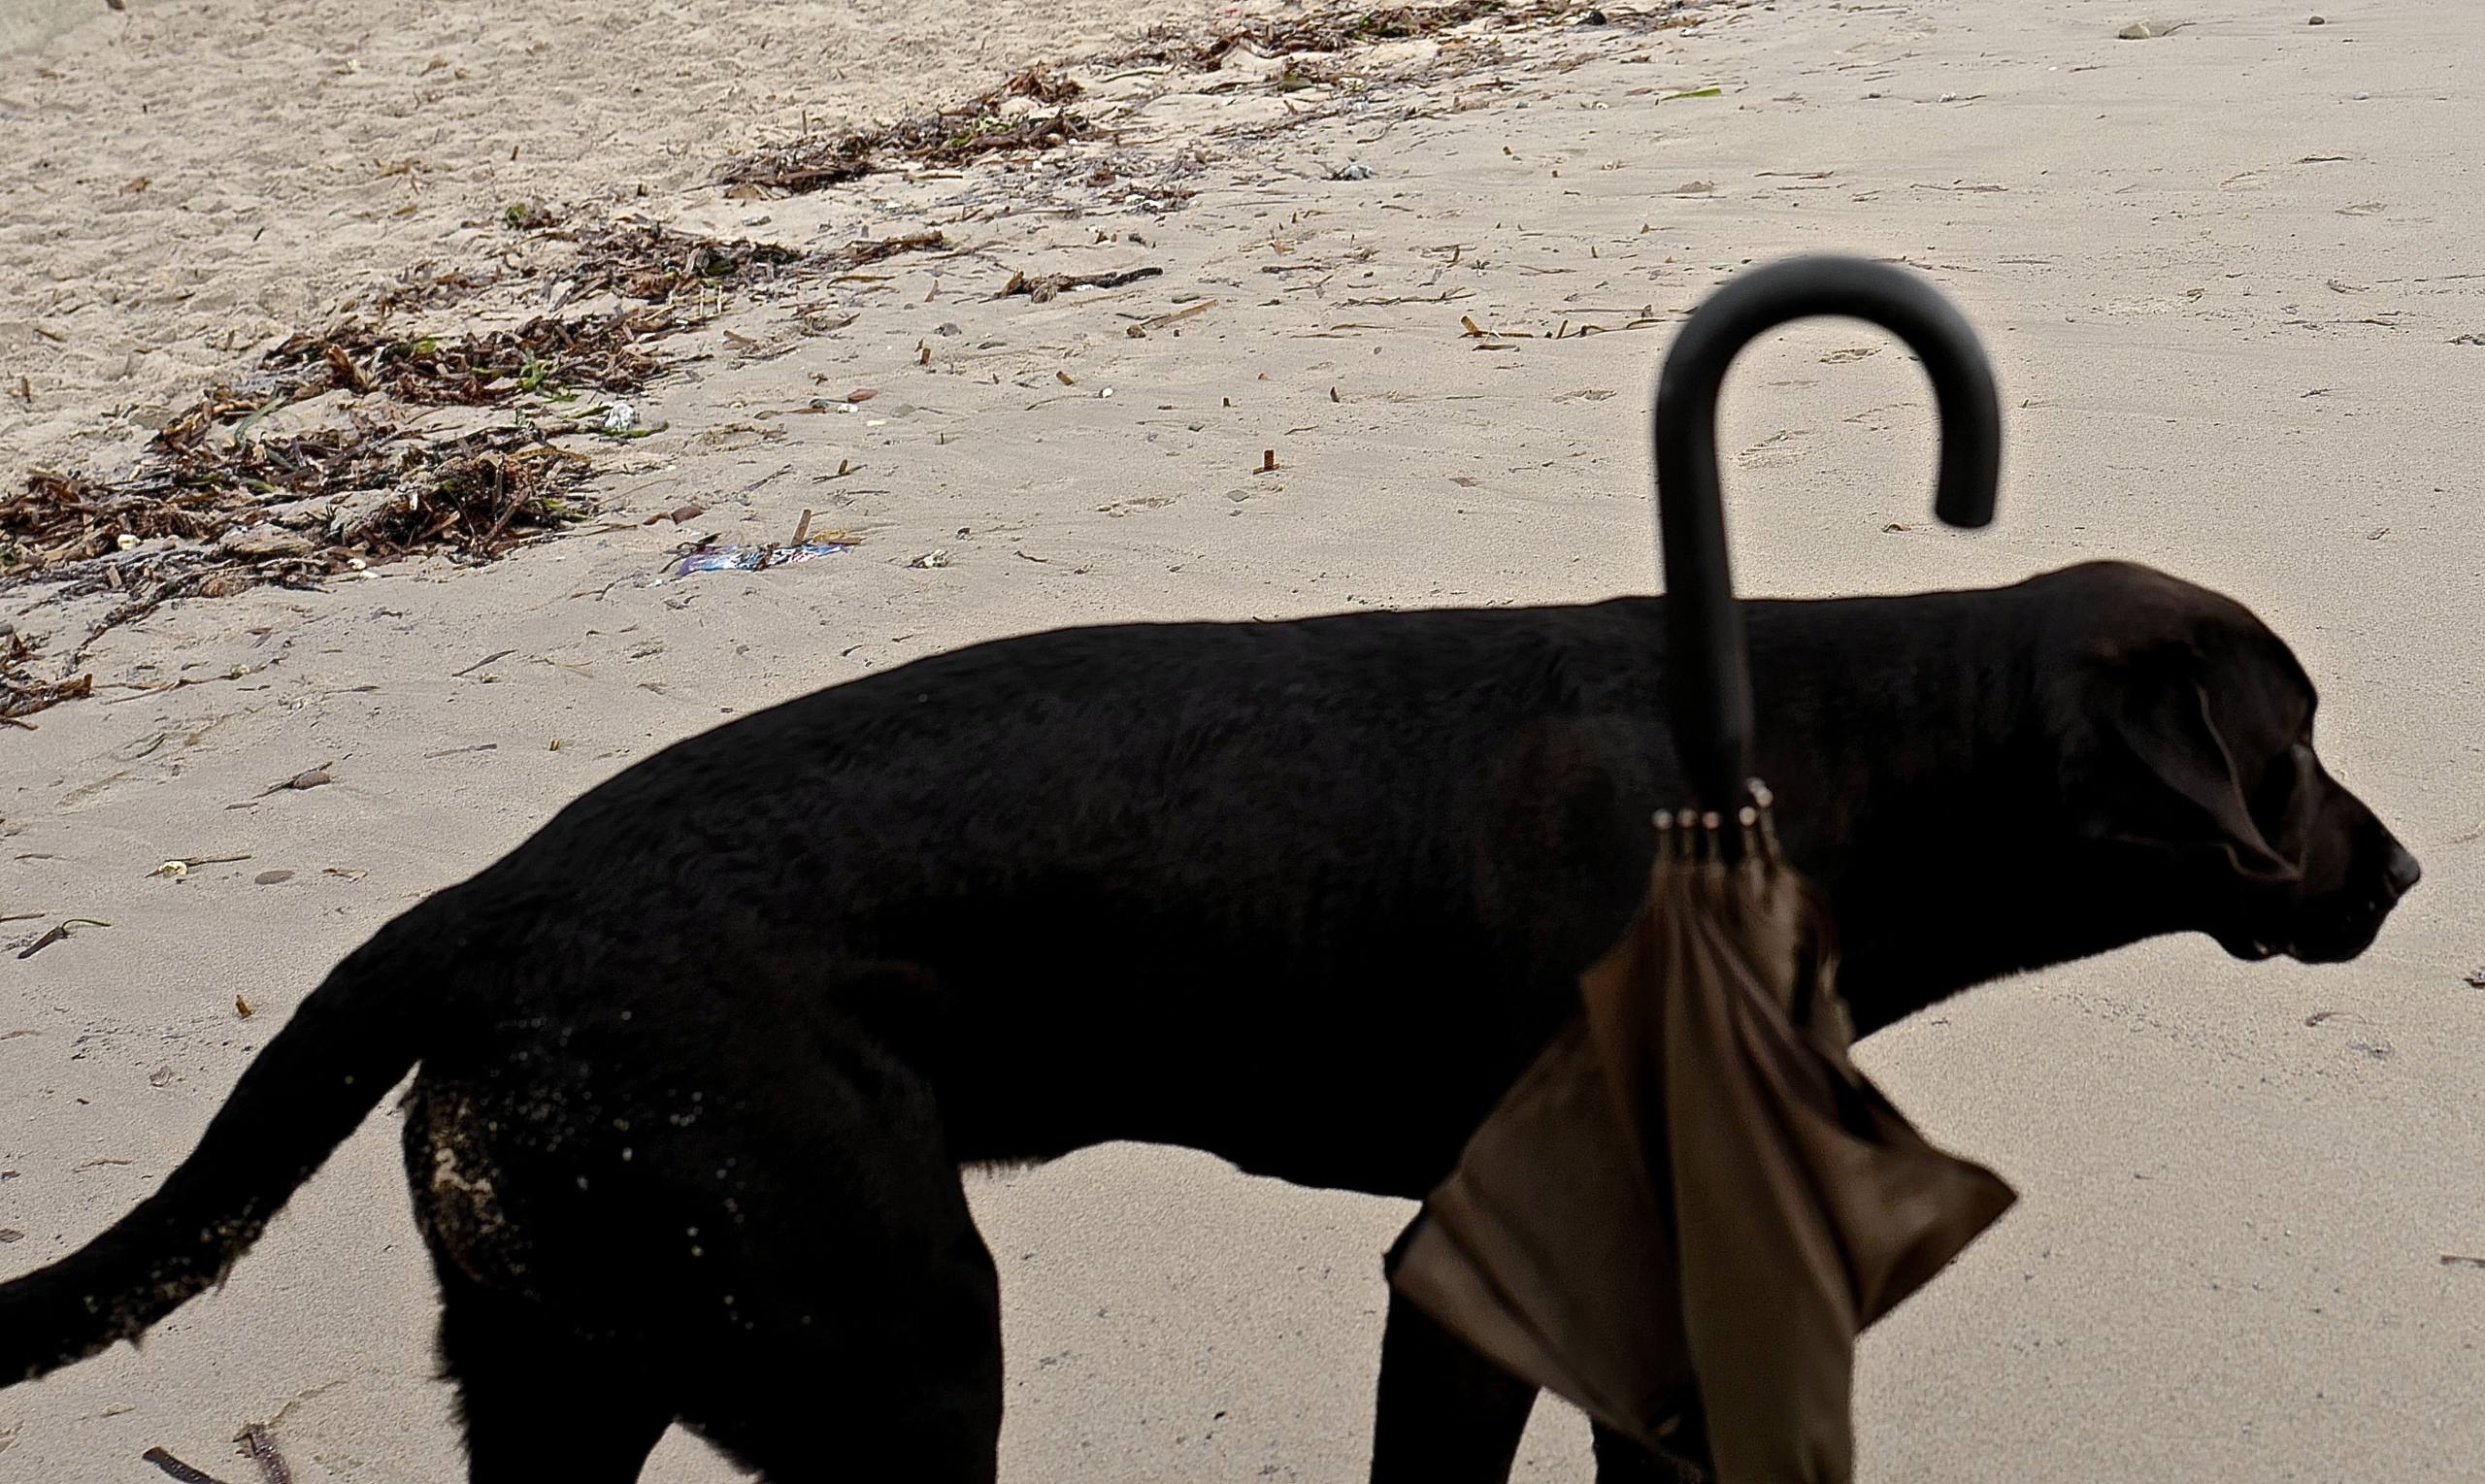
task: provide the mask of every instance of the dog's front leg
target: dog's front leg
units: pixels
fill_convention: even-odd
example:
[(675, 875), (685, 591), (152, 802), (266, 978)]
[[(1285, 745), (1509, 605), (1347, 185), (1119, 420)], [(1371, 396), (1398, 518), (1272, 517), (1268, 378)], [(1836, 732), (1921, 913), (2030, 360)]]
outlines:
[(1374, 1438), (1373, 1484), (1507, 1484), (1538, 1390), (1482, 1358), (1393, 1291), (1385, 1319)]
[[(1539, 1392), (1479, 1356), (1393, 1291), (1385, 1319), (1371, 1484), (1506, 1484)], [(1601, 1425), (1592, 1427), (1597, 1484), (1714, 1484), (1698, 1417), (1674, 1437), (1672, 1454), (1658, 1454)]]
[(1670, 1440), (1683, 1457), (1656, 1454), (1629, 1437), (1598, 1424), (1592, 1425), (1596, 1484), (1713, 1484), (1714, 1470), (1707, 1459), (1707, 1448), (1696, 1422)]

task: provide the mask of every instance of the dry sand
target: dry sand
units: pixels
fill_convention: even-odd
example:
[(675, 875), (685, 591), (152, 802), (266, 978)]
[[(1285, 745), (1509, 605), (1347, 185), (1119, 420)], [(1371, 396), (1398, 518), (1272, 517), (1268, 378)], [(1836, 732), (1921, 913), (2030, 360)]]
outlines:
[[(1501, 37), (1498, 61), (1402, 46), (1357, 60), (1369, 86), (1281, 94), (1253, 78), (1127, 77), (1098, 91), (1122, 179), (1197, 192), (1160, 217), (1058, 170), (938, 172), (777, 201), (732, 201), (704, 183), (715, 160), (812, 115), (864, 116), (966, 93), (1182, 7), (1090, 8), (1077, 37), (1039, 5), (461, 4), (171, 3), (96, 20), (0, 69), (0, 340), (36, 393), (0, 422), (0, 464), (124, 458), (142, 419), (416, 261), (484, 255), (507, 199), (613, 200), (691, 228), (811, 244), (939, 224), (972, 250), (728, 311), (685, 345), (711, 357), (644, 400), (667, 432), (604, 453), (600, 492), (625, 520), (698, 500), (695, 533), (778, 540), (812, 507), (866, 544), (812, 565), (650, 585), (673, 527), (571, 536), (480, 571), (409, 562), (330, 588), (172, 607), (99, 650), (98, 680), (209, 682), (59, 708), (5, 737), (0, 911), (110, 919), (8, 969), (0, 1031), (1, 1266), (14, 1273), (71, 1249), (138, 1198), (188, 1146), (252, 1050), (340, 954), (403, 905), (480, 867), (593, 781), (724, 715), (971, 639), (1093, 618), (1296, 614), (1356, 606), (1574, 601), (1650, 585), (1645, 398), (1669, 323), (1738, 264), (1813, 247), (1904, 256), (1933, 273), (1989, 336), (2013, 412), (2001, 524), (1972, 540), (1927, 529), (1928, 408), (1905, 358), (1854, 326), (1804, 326), (1745, 358), (1726, 409), (1742, 576), (1751, 592), (1816, 594), (2003, 581), (2085, 556), (2145, 559), (2242, 597), (2292, 641), (2325, 690), (2324, 755), (2424, 856), (2430, 878), (2355, 967), (2239, 966), (2202, 940), (2166, 941), (1977, 993), (1868, 1043), (1864, 1060), (1927, 1129), (2008, 1172), (2024, 1201), (1993, 1237), (1866, 1342), (1858, 1414), (1868, 1479), (2460, 1479), (2484, 1456), (2485, 1197), (2480, 1192), (2485, 869), (2477, 481), (2485, 301), (2473, 94), (2485, 12), (2407, 0), (2226, 8), (2157, 41), (2114, 39), (2140, 12), (2081, 0), (1713, 7), (1701, 26), (1659, 36), (1591, 25)], [(1008, 1479), (1359, 1479), (1384, 1294), (1377, 1258), (1407, 1206), (1248, 1180), (1196, 1155), (1116, 1145), (977, 1191), (1009, 1305)], [(128, 1349), (0, 1398), (0, 1475), (73, 1483), (145, 1478), (149, 1444), (227, 1474), (236, 1426), (271, 1420), (301, 1479), (456, 1477), (445, 1391), (428, 1377), (429, 1292), (382, 1112), (304, 1193), (228, 1285)], [(1146, 266), (1162, 276), (1038, 305), (992, 297), (1012, 272)], [(1585, 1479), (1584, 1426), (1548, 1406), (1528, 1442), (1523, 1477)], [(674, 1438), (650, 1478), (728, 1478), (697, 1442)], [(248, 855), (168, 882), (148, 874), (168, 857)], [(336, 782), (228, 808), (321, 763)], [(1214, 307), (1140, 339), (1127, 327), (1208, 300)], [(858, 411), (812, 411), (860, 385), (881, 390)], [(855, 321), (804, 335), (799, 310)]]

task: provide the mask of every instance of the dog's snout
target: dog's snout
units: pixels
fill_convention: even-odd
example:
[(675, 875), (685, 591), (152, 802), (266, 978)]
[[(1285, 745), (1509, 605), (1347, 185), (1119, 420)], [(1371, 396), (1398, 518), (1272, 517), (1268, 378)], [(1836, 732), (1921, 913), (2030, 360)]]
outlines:
[(2420, 881), (2423, 874), (2421, 865), (2413, 855), (2402, 845), (2393, 843), (2385, 869), (2385, 879), (2393, 900), (2402, 897)]

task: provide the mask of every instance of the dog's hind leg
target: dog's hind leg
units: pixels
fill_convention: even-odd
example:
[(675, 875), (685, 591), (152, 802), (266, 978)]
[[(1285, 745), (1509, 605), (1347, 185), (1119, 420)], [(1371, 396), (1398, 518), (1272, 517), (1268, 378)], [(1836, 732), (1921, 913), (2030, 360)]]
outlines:
[[(819, 1326), (825, 1333), (795, 1336), (772, 1324), (712, 1375), (708, 1396), (687, 1415), (688, 1426), (772, 1484), (847, 1484), (867, 1480), (905, 1480), (911, 1484), (994, 1484), (1004, 1398), (997, 1298), (990, 1263), (977, 1243), (973, 1270), (930, 1289), (857, 1274), (835, 1290), (842, 1317)], [(802, 1302), (780, 1289), (779, 1300)]]
[(672, 1420), (671, 1410), (603, 1346), (563, 1332), (524, 1302), (481, 1288), (451, 1271), (442, 1273), (444, 1304), (440, 1337), (444, 1371), (456, 1384), (465, 1426), (470, 1484), (537, 1484), (556, 1479), (572, 1484), (632, 1484)]
[(700, 1294), (695, 1348), (682, 1357), (682, 1422), (774, 1484), (838, 1484), (885, 1479), (919, 1484), (993, 1484), (1004, 1398), (998, 1274), (971, 1213), (930, 1085), (912, 1067), (870, 1036), (828, 1030), (781, 1072), (764, 1059), (790, 1040), (779, 1032), (769, 1051), (754, 1047), (745, 1071), (754, 1094), (701, 1115), (687, 1138), (667, 1144), (655, 1157), (708, 1186), (734, 1195), (732, 1215), (702, 1219), (700, 1270), (685, 1292)]
[(490, 1079), (464, 1080), (426, 1067), (407, 1104), (405, 1145), (417, 1225), (431, 1253), (442, 1300), (439, 1346), (443, 1374), (457, 1387), (473, 1484), (534, 1484), (552, 1478), (586, 1484), (632, 1484), (673, 1418), (648, 1359), (662, 1352), (642, 1335), (615, 1330), (635, 1317), (625, 1300), (630, 1252), (614, 1253), (620, 1271), (580, 1259), (580, 1220), (602, 1214), (591, 1208), (560, 1211), (569, 1221), (547, 1221), (543, 1191), (586, 1185), (566, 1160), (547, 1170), (544, 1150), (514, 1134), (519, 1124)]
[(1506, 1484), (1539, 1393), (1536, 1387), (1507, 1373), (1441, 1328), (1411, 1303), (1392, 1294), (1385, 1316), (1371, 1481), (1375, 1484)]

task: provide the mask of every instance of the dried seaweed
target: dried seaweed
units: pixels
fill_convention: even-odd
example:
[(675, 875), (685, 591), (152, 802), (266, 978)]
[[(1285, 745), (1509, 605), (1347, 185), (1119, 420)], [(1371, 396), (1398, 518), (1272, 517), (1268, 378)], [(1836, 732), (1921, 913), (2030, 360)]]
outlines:
[[(486, 561), (528, 539), (589, 514), (588, 503), (568, 493), (584, 478), (584, 461), (516, 431), (494, 429), (436, 445), (406, 441), (382, 452), (358, 451), (346, 463), (363, 487), (321, 490), (324, 499), (255, 502), (230, 483), (183, 512), (203, 529), (198, 537), (123, 543), (117, 528), (146, 522), (148, 501), (129, 490), (80, 482), (74, 488), (102, 497), (46, 503), (33, 491), (0, 506), (0, 516), (15, 531), (56, 538), (67, 554), (17, 577), (53, 585), (55, 599), (110, 591), (123, 596), (88, 631), (56, 672), (79, 672), (96, 640), (176, 599), (224, 597), (264, 585), (312, 587), (335, 573), (425, 550)], [(32, 646), (14, 634), (0, 673), (0, 717), (16, 718), (92, 693), (92, 674), (38, 673)], [(109, 549), (83, 557), (75, 552), (100, 545)]]
[(1555, 17), (1576, 8), (1559, 3), (1512, 4), (1505, 0), (1453, 0), (1440, 5), (1329, 6), (1202, 33), (1195, 29), (1163, 25), (1148, 32), (1141, 46), (1113, 58), (1114, 64), (1154, 63), (1198, 70), (1215, 70), (1237, 49), (1261, 56), (1339, 53), (1386, 42), (1434, 37), (1482, 19), (1512, 26)]
[(1126, 270), (1082, 274), (1059, 274), (1032, 276), (1016, 271), (994, 298), (1024, 296), (1038, 304), (1049, 302), (1065, 291), (1089, 287), (1116, 287), (1163, 274), (1161, 267), (1145, 266)]
[(402, 403), (420, 406), (495, 405), (549, 387), (589, 387), (617, 392), (640, 387), (663, 367), (646, 343), (683, 327), (660, 307), (569, 319), (541, 315), (512, 330), (455, 337), (407, 336), (350, 319), (321, 334), (293, 336), (265, 354), (260, 367), (282, 396), (331, 387), (361, 393), (378, 390)]
[[(383, 323), (394, 309), (438, 302), (499, 280), (420, 268), (374, 302), (374, 319), (348, 317), (322, 332), (288, 337), (233, 386), (217, 387), (165, 422), (130, 473), (115, 479), (36, 470), (18, 494), (0, 499), (0, 589), (43, 583), (50, 603), (107, 591), (119, 597), (62, 663), (40, 665), (33, 644), (12, 630), (0, 654), (0, 719), (11, 720), (91, 692), (92, 676), (75, 673), (98, 637), (177, 598), (226, 596), (262, 585), (314, 586), (340, 571), (425, 551), (480, 562), (593, 512), (575, 492), (585, 477), (584, 461), (550, 445), (548, 436), (591, 425), (545, 426), (556, 404), (637, 391), (670, 365), (655, 343), (699, 321), (677, 316), (670, 302), (685, 288), (768, 282), (800, 272), (835, 272), (950, 245), (937, 230), (862, 240), (816, 253), (771, 244), (698, 238), (639, 218), (581, 225), (533, 204), (508, 214), (511, 227), (577, 245), (570, 294), (610, 291), (644, 304), (587, 316), (538, 315), (514, 328), (450, 336), (409, 333)], [(509, 410), (509, 422), (449, 438), (425, 434), (412, 411), (455, 406)], [(268, 421), (287, 408), (335, 393), (341, 405), (306, 431)], [(1024, 96), (1064, 97), (1060, 88), (1026, 81)], [(623, 424), (595, 425), (622, 437)]]
[[(1667, 0), (1649, 9), (1596, 8), (1570, 0), (1449, 0), (1439, 5), (1325, 5), (1212, 30), (1168, 25), (1146, 31), (1142, 45), (1110, 58), (1109, 66), (1151, 64), (1200, 71), (1219, 69), (1235, 51), (1267, 58), (1338, 57), (1383, 43), (1447, 37), (1451, 33), (1472, 26), (1477, 34), (1574, 21), (1646, 31), (1689, 28), (1709, 18), (1704, 12), (1719, 0)], [(1290, 66), (1272, 82), (1280, 91), (1330, 79), (1330, 69), (1314, 66)]]
[(76, 591), (139, 591), (159, 560), (200, 557), (224, 565), (311, 561), (332, 571), (357, 556), (392, 556), (438, 546), (484, 558), (498, 553), (517, 532), (557, 527), (582, 513), (567, 503), (546, 503), (575, 480), (581, 460), (553, 446), (521, 420), (454, 438), (428, 441), (375, 421), (295, 437), (210, 441), (155, 450), (130, 478), (113, 483), (39, 473), (20, 495), (0, 503), (0, 533), (30, 556), (7, 574), (11, 580), (71, 582)]
[(398, 311), (426, 310), (464, 299), (511, 280), (565, 280), (552, 307), (604, 292), (650, 304), (669, 304), (686, 291), (705, 292), (727, 287), (765, 289), (812, 269), (845, 269), (906, 251), (950, 246), (938, 231), (859, 241), (838, 250), (812, 251), (779, 244), (697, 236), (638, 216), (580, 220), (540, 206), (511, 207), (505, 218), (511, 229), (537, 241), (570, 245), (574, 251), (547, 263), (511, 260), (485, 274), (443, 270), (430, 260), (400, 273), (397, 284), (371, 299), (371, 317), (381, 323)]
[(580, 294), (608, 290), (649, 303), (666, 303), (686, 286), (711, 286), (724, 280), (746, 280), (773, 278), (778, 269), (804, 261), (806, 253), (780, 245), (696, 238), (640, 218), (628, 218), (588, 228), (548, 234), (578, 244), (579, 257), (571, 271)]
[[(292, 337), (263, 358), (252, 396), (220, 387), (168, 421), (149, 442), (132, 474), (113, 480), (39, 470), (0, 507), (0, 587), (46, 584), (50, 602), (107, 592), (118, 598), (52, 674), (42, 673), (29, 641), (13, 632), (0, 661), (0, 717), (16, 718), (92, 692), (92, 676), (75, 674), (97, 638), (178, 598), (228, 596), (260, 585), (313, 586), (340, 571), (426, 551), (480, 562), (592, 512), (574, 491), (585, 479), (585, 460), (553, 445), (531, 414), (579, 388), (632, 392), (666, 367), (647, 343), (679, 327), (660, 306), (567, 320), (543, 315), (514, 329), (452, 338), (402, 338), (351, 319), (321, 335)], [(509, 408), (510, 421), (450, 437), (427, 436), (404, 416), (408, 409), (449, 405)], [(350, 394), (342, 423), (299, 432), (267, 432), (262, 422), (283, 405), (334, 389)]]
[(849, 134), (832, 139), (807, 135), (762, 149), (729, 163), (719, 174), (718, 183), (804, 193), (859, 179), (878, 169), (875, 135)]
[(466, 299), (502, 281), (503, 274), (497, 271), (480, 276), (461, 270), (441, 270), (435, 261), (426, 260), (399, 272), (396, 285), (378, 294), (371, 303), (374, 313), (383, 316), (394, 312), (421, 310)]
[[(855, 180), (897, 163), (954, 165), (1002, 150), (1043, 151), (1094, 134), (1093, 123), (1066, 106), (1083, 90), (1076, 81), (1032, 69), (962, 104), (905, 119), (878, 130), (829, 135), (806, 134), (729, 163), (718, 175), (719, 183), (802, 193)], [(1033, 109), (1012, 106), (1021, 98), (1037, 104)]]
[(996, 108), (964, 116), (942, 115), (932, 120), (940, 137), (926, 139), (910, 150), (923, 163), (957, 164), (986, 153), (1013, 149), (1048, 149), (1091, 134), (1091, 125), (1082, 115), (1063, 108), (1049, 115), (1038, 113), (1006, 113)]
[(989, 153), (1010, 150), (1042, 151), (1092, 135), (1094, 126), (1081, 115), (1064, 108), (1048, 113), (1006, 110), (999, 101), (978, 101), (965, 109), (919, 115), (876, 131), (833, 136), (806, 136), (768, 148), (726, 165), (719, 183), (802, 193), (855, 180), (898, 163), (957, 165)]
[(555, 230), (545, 235), (577, 245), (578, 256), (566, 269), (572, 296), (608, 291), (650, 303), (666, 304), (685, 289), (707, 289), (724, 286), (764, 287), (812, 271), (846, 270), (911, 251), (946, 249), (950, 243), (942, 232), (930, 231), (856, 241), (837, 249), (809, 251), (777, 244), (695, 237), (642, 218), (624, 218), (591, 227)]
[(882, 238), (857, 240), (837, 250), (835, 256), (841, 266), (848, 269), (881, 261), (909, 252), (946, 249), (950, 245), (945, 235), (938, 230)]
[(1501, 0), (1456, 0), (1438, 6), (1398, 5), (1369, 9), (1342, 8), (1279, 18), (1274, 17), (1220, 34), (1183, 54), (1166, 58), (1198, 69), (1215, 68), (1237, 48), (1269, 57), (1310, 52), (1333, 53), (1383, 42), (1430, 37), (1485, 17), (1515, 19), (1538, 11), (1536, 7), (1511, 7)]
[(16, 719), (68, 700), (83, 699), (92, 693), (93, 677), (90, 673), (62, 679), (45, 679), (35, 675), (31, 667), (36, 651), (21, 636), (12, 631), (0, 634), (0, 720), (25, 725)]
[(1083, 95), (1083, 86), (1075, 80), (1053, 76), (1040, 66), (1018, 74), (977, 101), (986, 104), (998, 97), (1029, 97), (1044, 105), (1060, 107)]
[[(51, 585), (55, 600), (107, 591), (123, 595), (85, 641), (182, 596), (220, 597), (262, 585), (310, 586), (340, 570), (428, 550), (486, 561), (530, 536), (561, 527), (588, 513), (585, 503), (569, 494), (584, 478), (584, 460), (551, 445), (521, 419), (449, 439), (426, 440), (376, 419), (357, 419), (352, 427), (283, 437), (158, 442), (130, 478), (113, 482), (44, 473), (31, 477), (23, 493), (0, 503), (0, 534), (21, 556), (0, 581)], [(22, 715), (21, 704), (61, 683), (35, 676), (25, 640), (17, 637), (8, 659), (7, 709)]]
[[(1077, 81), (1038, 68), (1023, 72), (970, 100), (876, 129), (803, 134), (734, 160), (718, 171), (717, 183), (753, 192), (812, 192), (903, 165), (957, 165), (995, 151), (1044, 151), (1101, 133), (1097, 123), (1067, 106), (1084, 92)], [(1156, 64), (1193, 71), (1215, 70), (1238, 50), (1266, 57), (1333, 56), (1388, 42), (1437, 37), (1473, 25), (1506, 29), (1562, 21), (1579, 16), (1609, 23), (1665, 29), (1697, 24), (1703, 18), (1675, 0), (1656, 12), (1628, 15), (1589, 9), (1571, 0), (1448, 0), (1442, 4), (1331, 5), (1217, 29), (1159, 27), (1139, 46), (1104, 61), (1110, 66)], [(1315, 69), (1290, 67), (1274, 84), (1286, 89), (1321, 80)]]

